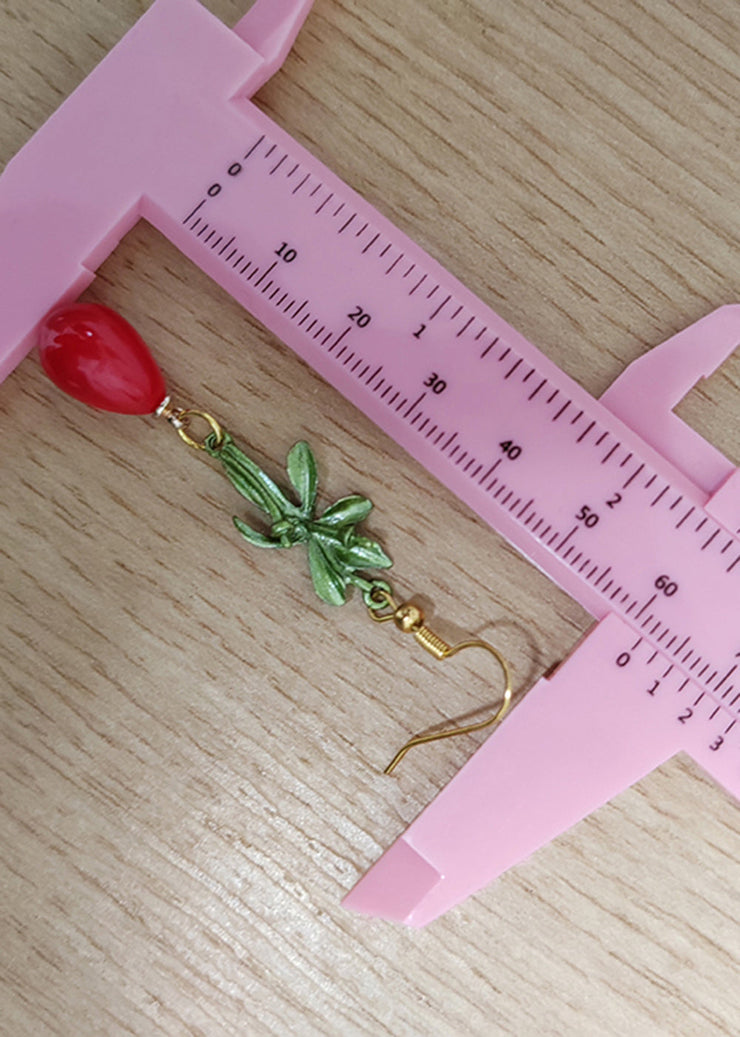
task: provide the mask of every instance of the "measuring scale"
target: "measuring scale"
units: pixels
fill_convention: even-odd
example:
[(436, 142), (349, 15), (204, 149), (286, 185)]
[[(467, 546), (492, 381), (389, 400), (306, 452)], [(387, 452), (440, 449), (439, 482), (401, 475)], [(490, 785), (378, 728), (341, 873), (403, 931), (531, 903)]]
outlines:
[(722, 307), (632, 364), (598, 402), (247, 100), (281, 63), (310, 6), (310, 0), (259, 0), (232, 32), (192, 0), (158, 0), (9, 165), (0, 180), (0, 375), (6, 375), (32, 346), (40, 320), (55, 305), (77, 299), (122, 236), (144, 217), (595, 617), (596, 626), (555, 674), (540, 680), (514, 712), (344, 900), (351, 909), (422, 926), (680, 751), (685, 751), (736, 796), (740, 795), (740, 478), (734, 466), (671, 411), (700, 378), (711, 373), (740, 343), (740, 308)]

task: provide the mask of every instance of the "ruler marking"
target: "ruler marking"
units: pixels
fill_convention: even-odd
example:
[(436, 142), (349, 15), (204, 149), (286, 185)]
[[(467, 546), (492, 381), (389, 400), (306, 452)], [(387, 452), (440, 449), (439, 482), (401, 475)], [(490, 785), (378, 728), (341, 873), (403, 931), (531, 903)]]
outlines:
[(504, 376), (505, 380), (509, 378), (516, 370), (522, 362), (521, 358), (518, 358), (512, 367), (508, 371), (506, 375)]
[(460, 337), (463, 335), (475, 318), (471, 316), (466, 323), (457, 333), (456, 337)]
[(386, 276), (390, 274), (398, 263), (400, 262), (403, 257), (403, 253), (402, 252), (385, 272)]
[(557, 421), (571, 404), (569, 399), (561, 408), (553, 418), (551, 419), (553, 423)]
[(272, 153), (275, 149), (276, 148), (276, 144), (274, 142), (265, 154), (264, 157), (266, 160)]
[(718, 529), (702, 544), (701, 549), (703, 551), (711, 545), (711, 544), (719, 534), (719, 529)]
[(429, 318), (430, 321), (436, 318), (447, 303), (450, 301), (451, 297), (449, 294), (445, 299), (437, 308), (431, 315)]
[(422, 392), (422, 393), (410, 406), (403, 416), (407, 418), (418, 405), (424, 400), (426, 396), (426, 392)]
[(480, 355), (480, 357), (482, 360), (499, 340), (497, 335), (483, 351)]
[(533, 400), (547, 383), (547, 378), (544, 378), (538, 385), (528, 398), (529, 402)]
[(453, 432), (447, 442), (443, 445), (442, 450), (444, 452), (447, 450), (458, 434), (457, 432)]
[(286, 161), (287, 157), (287, 152), (279, 161), (270, 171), (270, 175), (273, 175), (282, 165)]
[(375, 236), (371, 240), (362, 250), (362, 254), (366, 254), (368, 251), (377, 240), (380, 236), (380, 232), (377, 232)]
[(265, 277), (275, 269), (277, 265), (277, 260), (275, 260), (271, 266), (265, 270), (261, 277), (255, 283), (254, 287), (256, 288), (261, 284)]
[(409, 296), (412, 296), (421, 285), (428, 275), (423, 274), (421, 278), (413, 287), (409, 292)]
[(601, 463), (602, 465), (607, 463), (610, 459), (614, 453), (619, 447), (620, 443), (616, 443), (602, 460)]
[(350, 225), (355, 218), (357, 213), (353, 213), (346, 222), (342, 226), (338, 231), (338, 235), (339, 234), (343, 233)]
[(581, 443), (591, 430), (596, 424), (595, 420), (593, 420), (577, 439), (576, 442)]
[(654, 594), (643, 606), (634, 618), (637, 619), (641, 616), (643, 612), (651, 606), (655, 601), (657, 597), (657, 594)]
[(350, 332), (351, 328), (348, 326), (338, 335), (333, 344), (329, 347), (328, 352), (331, 353), (342, 341), (346, 335)]
[(517, 518), (521, 520), (523, 516), (531, 505), (534, 503), (534, 499), (530, 498), (523, 506), (517, 515)]
[[(595, 582), (593, 586), (598, 587), (599, 583), (611, 572), (611, 566), (608, 566), (597, 580)], [(606, 587), (603, 592), (606, 593)]]
[(571, 425), (575, 425), (581, 418), (583, 415), (583, 410), (580, 410), (577, 415), (573, 418), (571, 420)]
[(574, 526), (565, 536), (560, 543), (556, 549), (556, 553), (558, 553), (562, 550), (573, 535), (577, 532), (578, 528), (577, 526)]
[(252, 154), (265, 139), (265, 135), (263, 133), (257, 141), (248, 151), (244, 156), (244, 160), (250, 158)]
[(691, 506), (690, 508), (679, 522), (676, 524), (675, 529), (679, 529), (695, 510), (694, 506)]
[(651, 503), (649, 507), (655, 507), (666, 493), (667, 493), (669, 488), (667, 484), (666, 486)]
[(333, 192), (331, 192), (327, 197), (319, 206), (315, 211), (315, 215), (320, 214), (324, 208), (328, 203), (334, 196)]
[(187, 224), (193, 216), (197, 215), (196, 214), (205, 203), (207, 199), (202, 199), (183, 221), (183, 224)]
[(486, 472), (479, 480), (479, 485), (486, 481), (489, 477), (498, 467), (501, 463), (501, 459), (498, 459)]
[(291, 194), (296, 195), (310, 178), (310, 173), (306, 173), (304, 177), (293, 190)]

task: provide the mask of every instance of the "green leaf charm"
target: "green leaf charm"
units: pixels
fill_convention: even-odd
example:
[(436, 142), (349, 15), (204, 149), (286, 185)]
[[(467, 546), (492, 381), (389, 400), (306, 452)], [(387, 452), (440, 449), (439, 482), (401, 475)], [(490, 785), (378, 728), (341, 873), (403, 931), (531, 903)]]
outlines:
[(303, 514), (308, 517), (312, 514), (316, 498), (318, 483), (317, 467), (313, 453), (306, 442), (300, 441), (293, 446), (289, 452), (287, 459), (287, 472), (292, 485), (298, 494)]
[(215, 436), (207, 437), (204, 449), (222, 464), (225, 473), (239, 493), (263, 512), (270, 523), (267, 533), (255, 530), (238, 517), (234, 517), (234, 524), (243, 537), (254, 546), (266, 548), (288, 548), (300, 543), (307, 545), (309, 567), (315, 591), (320, 599), (332, 605), (344, 605), (349, 586), (355, 585), (367, 592), (372, 582), (360, 574), (360, 570), (389, 568), (393, 563), (377, 542), (358, 534), (355, 527), (368, 516), (373, 506), (371, 500), (358, 495), (347, 496), (328, 506), (318, 518), (314, 515), (318, 486), (317, 468), (313, 452), (306, 442), (298, 442), (289, 451), (286, 466), (289, 480), (299, 500), (295, 505), (270, 478), (236, 446), (228, 432), (218, 441)]

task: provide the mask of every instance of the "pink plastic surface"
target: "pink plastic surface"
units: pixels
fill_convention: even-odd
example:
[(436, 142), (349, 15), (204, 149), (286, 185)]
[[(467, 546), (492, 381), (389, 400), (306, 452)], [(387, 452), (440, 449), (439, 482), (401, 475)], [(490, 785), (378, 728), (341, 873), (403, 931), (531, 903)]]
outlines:
[(354, 909), (422, 926), (681, 749), (689, 752), (736, 796), (740, 793), (738, 582), (740, 578), (740, 481), (733, 465), (670, 412), (697, 380), (718, 366), (740, 340), (740, 308), (721, 308), (633, 364), (600, 401), (594, 400), (511, 327), (246, 100), (280, 62), (308, 9), (308, 0), (260, 0), (232, 32), (192, 0), (159, 0), (9, 165), (0, 181), (0, 374), (7, 374), (31, 346), (40, 320), (53, 305), (76, 298), (124, 233), (140, 218), (147, 219), (511, 542), (601, 621), (554, 678), (543, 680), (345, 900)]

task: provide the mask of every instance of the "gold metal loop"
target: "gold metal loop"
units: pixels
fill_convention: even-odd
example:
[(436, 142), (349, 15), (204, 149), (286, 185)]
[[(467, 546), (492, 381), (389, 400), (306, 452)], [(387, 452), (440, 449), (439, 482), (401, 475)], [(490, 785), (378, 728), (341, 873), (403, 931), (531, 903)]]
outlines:
[(215, 445), (219, 446), (223, 441), (224, 435), (223, 429), (215, 418), (206, 412), (192, 409), (187, 409), (180, 412), (178, 416), (181, 424), (177, 431), (181, 439), (190, 447), (200, 450), (205, 450), (205, 440), (208, 436), (199, 441), (190, 436), (189, 430), (191, 418), (198, 418), (206, 422), (216, 439)]
[(397, 628), (403, 632), (413, 634), (416, 641), (439, 661), (448, 659), (466, 649), (481, 648), (494, 657), (502, 672), (504, 679), (504, 690), (501, 704), (494, 714), (481, 721), (441, 731), (415, 735), (398, 751), (383, 773), (390, 774), (411, 748), (434, 741), (474, 732), (499, 723), (510, 709), (512, 695), (512, 683), (508, 663), (498, 650), (487, 642), (479, 639), (466, 640), (451, 647), (424, 623), (424, 614), (418, 606), (410, 602), (398, 604), (390, 593), (381, 588), (374, 588), (371, 594), (376, 603), (383, 602), (391, 611), (379, 614), (377, 609), (367, 608), (374, 621), (382, 623), (393, 620)]
[(206, 422), (210, 429), (210, 434), (214, 435), (216, 440), (215, 446), (220, 446), (224, 439), (224, 431), (218, 421), (209, 413), (194, 409), (183, 409), (173, 405), (168, 395), (156, 410), (155, 415), (163, 417), (175, 428), (181, 438), (189, 447), (200, 450), (205, 450), (205, 442), (209, 435), (198, 441), (189, 434), (190, 423), (193, 418), (198, 418)]

